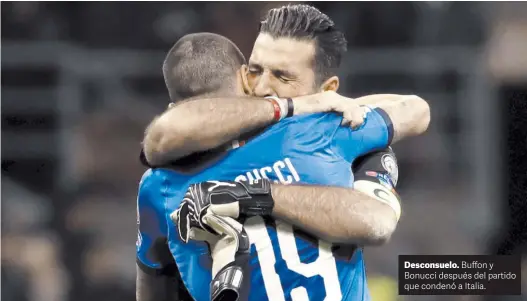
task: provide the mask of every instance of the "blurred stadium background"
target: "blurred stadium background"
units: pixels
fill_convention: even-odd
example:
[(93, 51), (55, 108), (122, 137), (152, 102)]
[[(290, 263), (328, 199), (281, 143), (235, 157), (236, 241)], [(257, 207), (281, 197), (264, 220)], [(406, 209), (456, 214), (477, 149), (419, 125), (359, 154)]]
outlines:
[[(160, 69), (165, 53), (178, 38), (189, 32), (208, 31), (224, 35), (235, 41), (248, 58), (257, 32), (257, 24), (266, 9), (284, 4), (280, 2), (1, 2), (2, 124), (2, 301), (135, 300), (135, 283), (136, 195), (138, 182), (144, 170), (137, 160), (144, 126), (169, 103)], [(366, 250), (368, 274), (374, 301), (411, 300), (484, 300), (480, 297), (396, 297), (397, 254), (480, 254), (492, 252), (501, 233), (506, 196), (502, 193), (505, 120), (502, 106), (509, 94), (527, 88), (527, 5), (523, 3), (431, 2), (322, 2), (313, 4), (334, 19), (347, 35), (349, 51), (341, 67), (342, 93), (353, 96), (384, 92), (420, 95), (429, 101), (432, 111), (432, 123), (426, 135), (395, 145), (400, 167), (400, 193), (404, 201), (404, 214), (398, 230), (388, 245)], [(519, 298), (499, 297), (491, 300), (523, 300)]]

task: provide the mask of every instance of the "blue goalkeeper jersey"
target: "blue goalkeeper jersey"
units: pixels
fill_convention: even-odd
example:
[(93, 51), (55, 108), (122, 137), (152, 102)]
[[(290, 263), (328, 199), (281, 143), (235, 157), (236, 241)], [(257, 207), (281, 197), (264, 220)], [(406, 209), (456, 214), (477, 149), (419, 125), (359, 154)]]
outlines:
[[(186, 287), (196, 301), (210, 301), (211, 260), (207, 245), (201, 242), (184, 243), (179, 239), (176, 229), (169, 216), (179, 205), (190, 184), (210, 180), (245, 180), (267, 178), (276, 183), (289, 184), (300, 183), (352, 187), (354, 179), (351, 169), (352, 162), (361, 155), (387, 147), (393, 135), (393, 127), (386, 113), (380, 109), (368, 110), (365, 122), (357, 131), (340, 125), (342, 117), (332, 113), (326, 113), (298, 116), (286, 119), (274, 125), (242, 147), (232, 150), (214, 165), (194, 175), (187, 175), (166, 169), (148, 170), (141, 179), (138, 198), (138, 216), (139, 230), (137, 244), (138, 264), (153, 269), (161, 269), (161, 263), (151, 253), (152, 246), (161, 238), (165, 238)], [(338, 246), (316, 239), (281, 221), (252, 217), (243, 224), (251, 241), (251, 287), (249, 297), (251, 301), (271, 300), (320, 301), (340, 300), (353, 301), (369, 300), (362, 249)]]

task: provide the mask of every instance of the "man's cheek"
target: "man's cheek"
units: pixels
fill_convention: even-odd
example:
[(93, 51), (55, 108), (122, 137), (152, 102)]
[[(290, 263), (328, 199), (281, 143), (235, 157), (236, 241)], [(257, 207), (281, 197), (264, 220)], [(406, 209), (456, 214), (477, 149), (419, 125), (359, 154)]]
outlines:
[(291, 97), (291, 98), (300, 96), (305, 95), (305, 93), (289, 85), (280, 85), (278, 89), (277, 90), (278, 97), (285, 98)]

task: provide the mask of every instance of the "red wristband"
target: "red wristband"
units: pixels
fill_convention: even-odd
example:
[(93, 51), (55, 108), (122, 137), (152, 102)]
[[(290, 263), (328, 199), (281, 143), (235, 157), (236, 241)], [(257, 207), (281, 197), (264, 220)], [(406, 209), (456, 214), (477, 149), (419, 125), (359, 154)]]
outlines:
[(276, 100), (269, 98), (268, 100), (273, 104), (274, 110), (274, 120), (275, 122), (279, 122), (281, 119), (281, 110), (280, 106)]

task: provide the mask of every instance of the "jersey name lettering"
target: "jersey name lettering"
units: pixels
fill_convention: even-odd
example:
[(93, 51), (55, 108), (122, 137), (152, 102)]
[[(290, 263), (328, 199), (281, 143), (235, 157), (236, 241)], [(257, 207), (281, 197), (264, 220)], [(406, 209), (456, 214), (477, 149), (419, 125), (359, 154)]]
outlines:
[[(236, 177), (234, 181), (252, 181), (264, 178), (265, 179), (273, 178), (274, 177), (279, 180), (274, 180), (274, 183), (289, 184), (300, 181), (299, 175), (297, 171), (289, 158), (285, 158), (284, 160), (280, 160), (275, 162), (272, 166), (268, 166), (257, 169), (252, 170)], [(284, 176), (282, 172), (284, 170), (288, 171), (291, 175)]]

